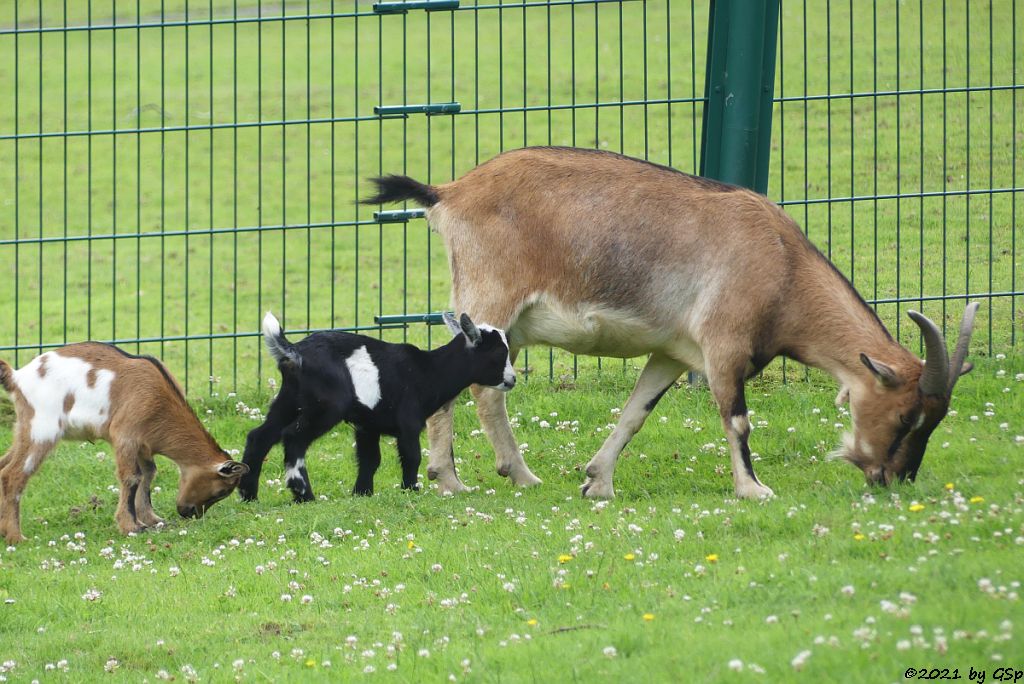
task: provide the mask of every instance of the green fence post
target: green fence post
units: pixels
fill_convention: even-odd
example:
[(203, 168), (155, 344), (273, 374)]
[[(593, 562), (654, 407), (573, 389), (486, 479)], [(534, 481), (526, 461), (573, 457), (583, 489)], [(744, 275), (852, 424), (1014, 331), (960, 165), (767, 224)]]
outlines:
[(705, 88), (706, 103), (703, 115), (700, 172), (703, 176), (754, 189), (763, 194), (767, 190), (770, 149), (773, 92), (775, 76), (776, 45), (780, 0), (711, 0)]

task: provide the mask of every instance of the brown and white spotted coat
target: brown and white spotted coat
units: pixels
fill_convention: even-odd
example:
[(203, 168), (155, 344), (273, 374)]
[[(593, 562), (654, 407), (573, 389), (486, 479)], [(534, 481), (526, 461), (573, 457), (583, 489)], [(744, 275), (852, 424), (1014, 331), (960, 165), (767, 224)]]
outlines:
[(175, 461), (181, 471), (177, 507), (183, 517), (200, 517), (209, 506), (230, 494), (247, 467), (230, 459), (206, 430), (186, 402), (181, 388), (160, 362), (151, 357), (130, 355), (111, 345), (87, 341), (43, 353), (17, 371), (0, 360), (0, 383), (12, 396), (16, 414), (12, 446), (0, 461), (0, 535), (12, 543), (22, 540), (20, 521), (20, 501), (26, 484), (61, 439), (106, 440), (114, 446), (120, 494), (115, 520), (125, 535), (163, 521), (153, 510), (150, 492), (156, 469), (153, 454), (161, 453)]
[[(976, 304), (969, 305), (953, 364), (948, 361), (941, 333), (926, 317), (911, 313), (927, 339), (927, 365), (893, 339), (851, 285), (805, 237), (794, 221), (763, 195), (617, 154), (569, 148), (528, 148), (504, 153), (449, 183), (430, 187), (403, 175), (375, 179), (378, 193), (366, 203), (412, 200), (428, 207), (427, 221), (445, 239), (452, 279), (452, 306), (507, 330), (511, 353), (533, 344), (557, 346), (576, 353), (627, 358), (649, 354), (649, 360), (611, 435), (587, 466), (583, 493), (593, 497), (613, 497), (612, 475), (618, 455), (641, 426), (659, 399), (687, 368), (706, 374), (731, 448), (735, 493), (742, 497), (765, 497), (773, 493), (754, 476), (748, 443), (750, 429), (743, 381), (780, 354), (823, 369), (836, 377), (850, 401), (854, 427), (840, 454), (861, 468), (871, 482), (915, 477), (929, 436), (947, 411), (953, 384), (963, 369)], [(503, 393), (474, 387), (479, 418), (495, 449), (498, 471), (521, 486), (539, 483), (524, 461), (509, 426)], [(430, 475), (444, 493), (464, 489), (455, 472), (452, 454), (452, 414), (450, 405), (430, 419)]]

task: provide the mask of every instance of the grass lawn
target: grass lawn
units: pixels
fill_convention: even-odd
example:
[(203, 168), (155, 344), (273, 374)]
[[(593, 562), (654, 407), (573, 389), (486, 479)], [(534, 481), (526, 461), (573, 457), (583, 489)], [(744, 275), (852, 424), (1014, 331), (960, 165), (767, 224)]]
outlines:
[[(311, 449), (310, 474), (320, 501), (296, 507), (283, 486), (280, 450), (272, 451), (258, 504), (224, 500), (199, 522), (172, 518), (177, 475), (162, 458), (154, 502), (167, 527), (124, 539), (111, 519), (117, 499), (110, 446), (64, 443), (33, 480), (22, 503), (25, 544), (0, 550), (0, 681), (346, 681), (365, 676), (414, 681), (758, 680), (901, 681), (909, 667), (984, 671), (991, 682), (1001, 667), (1023, 669), (1024, 377), (1018, 297), (983, 299), (971, 354), (978, 367), (957, 385), (952, 414), (935, 433), (916, 485), (868, 489), (858, 469), (825, 459), (850, 417), (833, 406), (836, 386), (815, 371), (784, 385), (777, 364), (748, 386), (758, 474), (779, 496), (768, 502), (735, 501), (718, 415), (706, 390), (682, 386), (665, 398), (618, 463), (615, 501), (596, 503), (578, 497), (583, 467), (605, 438), (636, 377), (638, 361), (599, 361), (536, 349), (521, 362), (531, 371), (508, 397), (519, 440), (543, 487), (517, 491), (494, 473), (493, 453), (467, 405), (455, 414), (460, 475), (476, 492), (454, 498), (401, 492), (393, 445), (387, 445), (375, 497), (355, 499), (351, 429), (342, 426)], [(255, 409), (266, 411), (275, 374), (255, 333), (264, 311), (274, 309), (289, 330), (370, 325), (374, 315), (438, 311), (449, 302), (445, 249), (422, 223), (376, 225), (370, 208), (356, 206), (368, 175), (398, 171), (437, 183), (459, 175), (502, 150), (536, 143), (600, 147), (697, 171), (707, 3), (608, 2), (372, 17), (369, 3), (144, 0), (135, 4), (43, 0), (2, 4), (0, 31), (17, 26), (137, 25), (145, 27), (0, 35), (0, 114), (0, 356), (19, 366), (51, 343), (103, 338), (164, 359), (221, 445), (241, 450)], [(918, 351), (919, 335), (904, 313), (914, 298), (1020, 291), (1024, 241), (1015, 191), (1024, 176), (1024, 101), (1015, 85), (1024, 71), (1024, 25), (1009, 3), (879, 3), (783, 3), (769, 192), (851, 279), (902, 343)], [(460, 101), (460, 115), (379, 120), (376, 104)], [(915, 300), (912, 305), (955, 332), (965, 301)], [(429, 345), (438, 330), (417, 325), (380, 334)], [(0, 449), (10, 443), (11, 404), (0, 398)], [(307, 12), (336, 19), (262, 20)]]
[[(766, 503), (733, 500), (726, 445), (708, 392), (683, 386), (668, 395), (619, 461), (616, 501), (596, 503), (578, 497), (582, 467), (603, 440), (634, 374), (608, 371), (569, 388), (546, 382), (521, 383), (508, 398), (531, 469), (546, 481), (538, 489), (514, 490), (493, 471), (493, 455), (470, 408), (460, 404), (455, 421), (460, 474), (477, 491), (454, 498), (398, 491), (399, 471), (391, 444), (376, 480), (378, 494), (366, 500), (348, 493), (355, 476), (351, 429), (342, 426), (311, 449), (310, 474), (319, 502), (295, 506), (283, 485), (279, 448), (270, 453), (258, 504), (225, 499), (198, 522), (174, 518), (175, 468), (161, 458), (154, 506), (168, 517), (167, 529), (121, 538), (111, 518), (117, 500), (109, 445), (67, 443), (59, 448), (29, 486), (23, 501), (25, 544), (0, 551), (0, 660), (10, 681), (92, 681), (112, 669), (112, 680), (342, 681), (372, 673), (401, 681), (566, 681), (599, 678), (644, 681), (790, 679), (796, 669), (818, 681), (901, 681), (907, 667), (978, 669), (1021, 668), (1021, 552), (1024, 541), (1024, 363), (1008, 359), (985, 361), (958, 385), (951, 415), (934, 434), (918, 483), (886, 490), (867, 488), (856, 468), (825, 459), (849, 418), (832, 405), (835, 388), (827, 383), (756, 381), (749, 386), (758, 474), (779, 496)], [(246, 407), (265, 407), (265, 397), (215, 397), (197, 405), (211, 431), (226, 448), (239, 448), (253, 422)]]

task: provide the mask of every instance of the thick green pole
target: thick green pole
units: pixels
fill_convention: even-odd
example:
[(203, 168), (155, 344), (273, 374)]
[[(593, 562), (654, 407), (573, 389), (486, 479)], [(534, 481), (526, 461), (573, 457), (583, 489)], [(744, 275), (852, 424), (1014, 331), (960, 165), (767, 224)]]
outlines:
[(776, 45), (780, 0), (711, 0), (705, 91), (707, 99), (702, 124), (701, 175), (753, 189), (762, 193), (767, 192)]

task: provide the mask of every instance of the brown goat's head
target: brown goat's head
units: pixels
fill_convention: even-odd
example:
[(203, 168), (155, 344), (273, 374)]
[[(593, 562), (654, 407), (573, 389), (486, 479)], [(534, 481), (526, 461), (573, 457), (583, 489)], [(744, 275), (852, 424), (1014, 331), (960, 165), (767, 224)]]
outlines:
[(921, 464), (930, 435), (947, 413), (953, 388), (959, 377), (971, 370), (972, 365), (965, 362), (978, 303), (971, 303), (966, 309), (962, 320), (959, 337), (952, 361), (948, 358), (944, 339), (938, 327), (926, 317), (914, 311), (907, 312), (921, 330), (926, 349), (926, 361), (896, 368), (861, 354), (860, 359), (877, 381), (850, 393), (851, 413), (854, 425), (853, 434), (845, 434), (837, 455), (860, 467), (869, 483), (887, 485), (894, 481), (914, 480)]
[(198, 464), (182, 468), (176, 505), (180, 516), (188, 518), (200, 518), (210, 506), (228, 496), (237, 486), (241, 477), (250, 470), (247, 465), (231, 460), (226, 460), (216, 463)]

